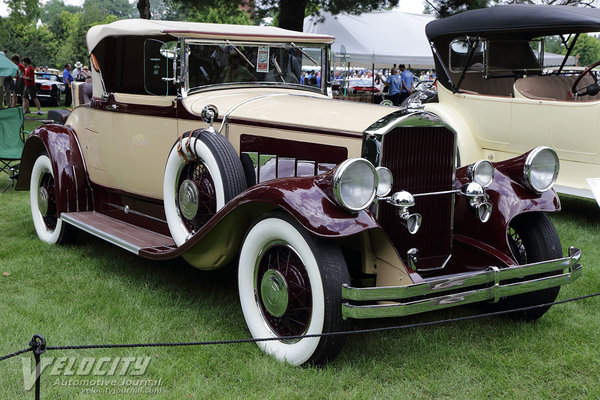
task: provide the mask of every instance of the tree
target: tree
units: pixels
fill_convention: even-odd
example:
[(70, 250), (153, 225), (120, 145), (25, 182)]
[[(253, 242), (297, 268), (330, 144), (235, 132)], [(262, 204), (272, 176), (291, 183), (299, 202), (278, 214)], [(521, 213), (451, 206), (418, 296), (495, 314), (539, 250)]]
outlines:
[(137, 3), (137, 9), (139, 10), (140, 18), (147, 19), (151, 19), (150, 5), (150, 1), (148, 0), (139, 0)]
[[(303, 21), (305, 16), (316, 13), (325, 12), (329, 12), (333, 14), (338, 14), (342, 12), (346, 12), (354, 14), (359, 14), (376, 10), (392, 8), (397, 5), (399, 0), (263, 0), (256, 1), (255, 20), (260, 21), (261, 17), (270, 16), (278, 21), (278, 26), (284, 28), (299, 31), (303, 31)], [(185, 7), (194, 7), (198, 9), (213, 7), (217, 5), (231, 9), (234, 8), (246, 8), (254, 3), (250, 0), (221, 0), (223, 1), (210, 0), (199, 7), (197, 0), (173, 0), (174, 3), (179, 4)], [(214, 5), (206, 3), (215, 3)]]
[(457, 14), (465, 11), (470, 10), (484, 8), (488, 7), (492, 0), (434, 0), (432, 3), (435, 13), (438, 18), (442, 18)]
[(578, 65), (588, 66), (600, 60), (600, 41), (595, 37), (586, 34), (582, 34), (578, 39), (573, 49), (572, 54), (577, 56), (578, 60)]

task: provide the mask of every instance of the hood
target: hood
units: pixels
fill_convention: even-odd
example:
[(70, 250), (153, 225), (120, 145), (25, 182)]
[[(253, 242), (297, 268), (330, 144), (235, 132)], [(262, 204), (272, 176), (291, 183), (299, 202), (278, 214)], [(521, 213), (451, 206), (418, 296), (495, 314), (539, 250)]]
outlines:
[(188, 111), (199, 116), (204, 106), (211, 104), (218, 108), (219, 119), (227, 115), (229, 119), (268, 123), (274, 123), (292, 126), (322, 129), (334, 129), (340, 131), (360, 134), (379, 119), (397, 110), (392, 107), (332, 99), (320, 94), (297, 90), (270, 88), (239, 88), (241, 89), (206, 92), (199, 93), (188, 96), (183, 102)]

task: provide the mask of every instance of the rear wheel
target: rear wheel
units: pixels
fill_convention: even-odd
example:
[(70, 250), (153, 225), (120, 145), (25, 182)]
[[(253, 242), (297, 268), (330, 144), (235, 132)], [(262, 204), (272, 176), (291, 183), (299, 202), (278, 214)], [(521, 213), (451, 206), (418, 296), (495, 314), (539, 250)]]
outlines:
[[(548, 217), (542, 213), (527, 213), (517, 217), (510, 222), (507, 234), (511, 250), (519, 264), (525, 264), (560, 258), (563, 256), (561, 242), (554, 226)], [(501, 299), (499, 303), (492, 305), (495, 311), (513, 309), (554, 302), (560, 290), (559, 286), (538, 291), (526, 293)], [(550, 306), (546, 306), (525, 311), (507, 314), (510, 318), (534, 321), (538, 319), (549, 310)]]
[(57, 200), (56, 186), (51, 162), (47, 155), (40, 155), (36, 160), (32, 170), (30, 184), (30, 203), (32, 218), (38, 237), (43, 241), (53, 244), (61, 244), (67, 242), (71, 239), (74, 232), (74, 228), (64, 223), (59, 217), (56, 198)]
[(281, 338), (277, 340), (257, 342), (258, 346), (264, 351), (279, 360), (294, 365), (310, 364), (319, 365), (332, 360), (341, 350), (344, 340), (341, 335), (293, 339), (284, 339), (287, 337), (341, 331), (343, 326), (341, 311), (341, 286), (350, 281), (344, 258), (336, 242), (313, 236), (294, 220), (283, 213), (272, 213), (257, 221), (245, 236), (240, 256), (238, 276), (240, 302), (247, 325), (254, 338)]

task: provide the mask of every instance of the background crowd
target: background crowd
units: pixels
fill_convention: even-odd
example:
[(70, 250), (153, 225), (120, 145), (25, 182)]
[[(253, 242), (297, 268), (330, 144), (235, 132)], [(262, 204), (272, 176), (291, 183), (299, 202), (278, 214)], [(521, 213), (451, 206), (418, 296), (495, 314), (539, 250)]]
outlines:
[(71, 73), (71, 63), (65, 63), (63, 72), (59, 75), (58, 69), (52, 69), (47, 66), (34, 66), (31, 57), (25, 57), (21, 58), (18, 54), (13, 54), (10, 59), (18, 68), (15, 76), (6, 76), (2, 78), (2, 85), (0, 88), (0, 108), (4, 108), (15, 107), (22, 103), (23, 109), (23, 113), (27, 114), (31, 112), (30, 106), (33, 102), (37, 108), (37, 114), (42, 115), (41, 105), (37, 96), (36, 77), (40, 79), (49, 79), (52, 74), (59, 76), (60, 81), (64, 83), (65, 87), (65, 96), (64, 107), (70, 107), (72, 102), (71, 86), (74, 81), (86, 82), (91, 82), (91, 74), (87, 66), (83, 66), (81, 62), (74, 63), (75, 68)]

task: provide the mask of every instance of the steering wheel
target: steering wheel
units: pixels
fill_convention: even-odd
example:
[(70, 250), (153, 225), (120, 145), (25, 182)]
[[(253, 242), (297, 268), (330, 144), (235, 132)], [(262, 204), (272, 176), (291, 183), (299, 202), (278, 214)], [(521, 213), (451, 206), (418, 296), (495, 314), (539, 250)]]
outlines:
[[(596, 95), (600, 90), (600, 86), (596, 74), (591, 73), (592, 69), (600, 65), (600, 61), (598, 61), (587, 68), (577, 76), (573, 84), (571, 91), (575, 97), (589, 95)], [(577, 89), (578, 84), (582, 79), (588, 72), (594, 80), (594, 83), (580, 89)]]

